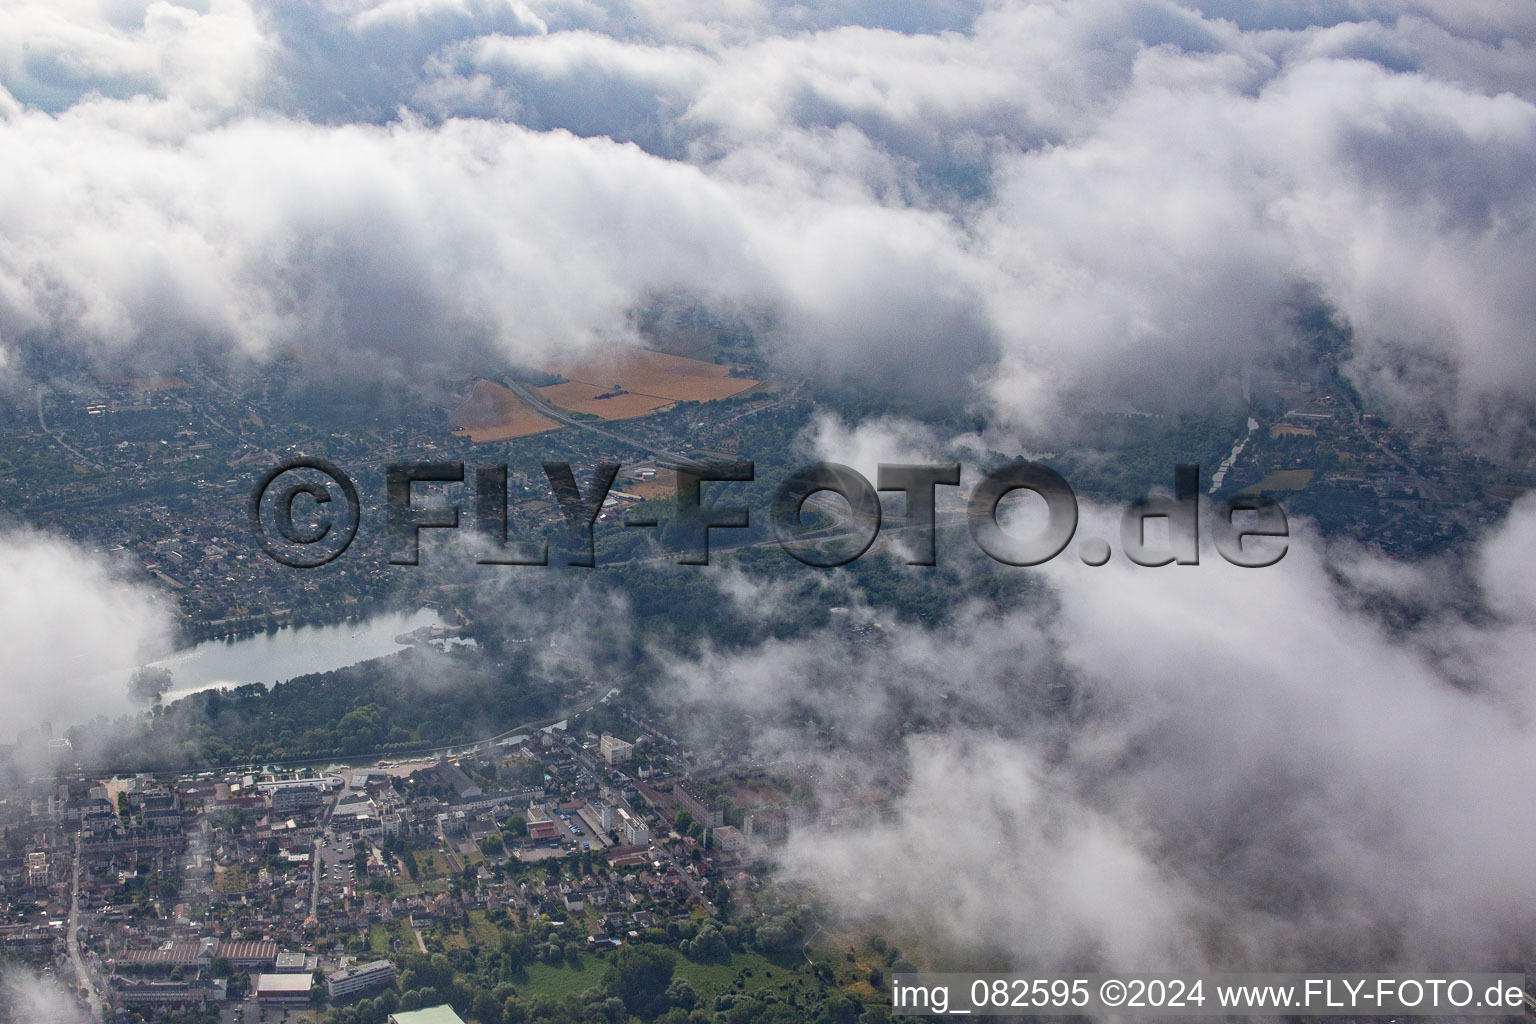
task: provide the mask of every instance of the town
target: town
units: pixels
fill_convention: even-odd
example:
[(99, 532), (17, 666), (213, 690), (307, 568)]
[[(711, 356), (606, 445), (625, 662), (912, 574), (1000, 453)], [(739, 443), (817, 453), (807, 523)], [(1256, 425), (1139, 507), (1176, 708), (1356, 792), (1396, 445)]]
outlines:
[[(718, 484), (717, 505), (767, 509), (781, 475), (809, 461), (804, 439), (828, 401), (806, 382), (764, 381), (721, 398), (632, 408), (644, 395), (615, 386), (559, 400), (564, 383), (440, 381), (436, 405), (412, 391), (370, 408), (307, 404), (303, 367), (284, 359), (255, 372), (187, 365), (174, 378), (58, 379), (25, 402), (0, 402), (0, 508), (116, 555), (176, 607), (179, 645), (362, 619), (384, 610), (433, 608), (443, 622), (398, 639), (408, 649), (377, 663), (160, 699), (170, 680), (144, 676), (134, 716), (46, 724), (0, 742), (0, 764), (16, 782), (0, 793), (0, 958), (26, 963), (96, 1020), (190, 1024), (511, 1024), (639, 1018), (672, 1024), (884, 1021), (891, 975), (912, 970), (923, 938), (822, 919), (824, 895), (773, 870), (796, 832), (878, 822), (896, 789), (815, 778), (803, 764), (753, 762), (747, 724), (729, 724), (700, 751), (671, 736), (686, 731), (647, 699), (656, 668), (636, 645), (616, 646), (600, 672), (584, 668), (582, 645), (511, 622), (494, 588), (480, 595), (431, 529), (422, 531), (420, 567), (390, 565), (385, 515), (388, 465), (421, 462), (496, 466), (512, 501), (500, 526), (508, 538), (550, 537), (563, 526), (558, 494), (544, 493), (546, 461), (623, 467), (597, 512), (594, 542), (604, 584), (625, 595), (654, 650), (731, 638), (743, 627), (713, 595), (678, 575), (676, 534), (623, 529), (627, 517), (664, 519), (675, 506), (679, 463), (755, 461), (755, 481)], [(1194, 419), (1138, 414), (1084, 416), (1090, 434), (1030, 449), (1089, 501), (1136, 501), (1180, 463), (1203, 466), (1200, 490), (1215, 499), (1269, 494), (1331, 534), (1357, 536), (1394, 555), (1434, 552), (1496, 519), (1534, 482), (1529, 457), (1495, 465), (1435, 424), (1386, 424), (1328, 366), (1253, 377), (1243, 409)], [(325, 458), (355, 474), (367, 525), (344, 556), (317, 570), (295, 570), (262, 555), (250, 533), (246, 503), (260, 473), (294, 456)], [(926, 620), (973, 585), (995, 600), (1029, 585), (1022, 575), (893, 576), (887, 559), (868, 558), (848, 570), (868, 574), (869, 609), (852, 616), (834, 591), (803, 591), (793, 613), (755, 633), (821, 631), (854, 653), (886, 646), (889, 622)], [(739, 571), (806, 581), (814, 574), (778, 550), (764, 515), (711, 538)], [(424, 701), (418, 682), (451, 672), (468, 680), (454, 696)], [(1071, 707), (1070, 688), (1058, 683), (1028, 698), (1049, 716)], [(987, 451), (974, 468), (987, 473), (1009, 454)], [(466, 510), (473, 499), (468, 473), (457, 496)], [(952, 506), (940, 529), (959, 528)]]
[[(691, 774), (671, 773), (664, 738), (585, 733), (580, 719), (475, 747), (458, 756), (286, 772), (253, 770), (95, 779), (63, 770), (0, 804), (0, 953), (66, 978), (82, 1003), (116, 1021), (218, 1020), (235, 1024), (296, 1019), (295, 1012), (329, 1020), (417, 1020), (407, 1013), (451, 1004), (481, 1023), (529, 1019), (542, 993), (600, 988), (602, 954), (624, 947), (671, 947), (683, 963), (707, 967), (691, 987), (681, 966), (665, 997), (686, 1012), (696, 1005), (753, 1007), (829, 1005), (836, 1013), (883, 1005), (882, 972), (911, 967), (878, 938), (862, 949), (832, 949), (816, 931), (806, 894), (777, 886), (756, 865), (819, 814), (859, 814), (857, 807), (817, 808), (795, 780), (796, 766), (720, 765)], [(489, 980), (476, 956), (501, 954)], [(718, 968), (739, 959), (761, 966), (723, 973)]]

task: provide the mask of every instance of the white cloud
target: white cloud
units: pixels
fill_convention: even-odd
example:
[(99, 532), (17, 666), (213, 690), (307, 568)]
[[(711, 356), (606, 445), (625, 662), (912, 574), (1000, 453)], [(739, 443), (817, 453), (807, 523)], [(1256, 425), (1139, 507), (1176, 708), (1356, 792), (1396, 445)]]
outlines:
[[(1295, 521), (1288, 556), (1271, 569), (1239, 570), (1207, 551), (1200, 566), (1143, 569), (1121, 559), (1090, 569), (1070, 549), (1043, 569), (1050, 591), (1022, 607), (958, 606), (942, 621), (886, 629), (882, 644), (852, 643), (835, 630), (671, 663), (665, 695), (702, 742), (744, 721), (759, 758), (797, 757), (819, 767), (820, 794), (837, 825), (798, 833), (783, 856), (784, 871), (816, 884), (843, 911), (939, 938), (929, 948), (963, 966), (988, 953), (1017, 966), (1068, 968), (1373, 969), (1444, 961), (1493, 967), (1528, 953), (1536, 894), (1525, 866), (1536, 853), (1536, 832), (1519, 819), (1536, 763), (1536, 695), (1525, 667), (1536, 645), (1536, 606), (1512, 567), (1530, 564), (1536, 511), (1524, 504), (1482, 544), (1472, 577), (1502, 614), (1466, 616), (1442, 603), (1414, 626), (1391, 625), (1380, 607), (1457, 592), (1448, 566), (1408, 565), (1328, 543)], [(896, 788), (890, 812), (862, 822), (845, 786), (864, 791), (871, 778)], [(1085, 505), (1079, 536), (1115, 536), (1116, 513)], [(856, 620), (879, 620), (853, 593), (848, 601)]]
[(59, 2), (10, 4), (0, 11), (0, 80), (17, 99), (50, 110), (64, 109), (94, 93), (122, 98), (144, 95), (184, 102), (200, 108), (231, 109), (242, 105), (264, 72), (271, 42), (263, 36), (254, 11), (242, 0), (212, 0), (197, 9), (163, 0), (98, 3), (91, 0), (63, 0)]
[(0, 1024), (90, 1024), (92, 1016), (52, 981), (46, 981), (16, 965), (6, 965), (0, 972), (0, 994), (6, 997), (0, 1003)]
[[(0, 13), (0, 336), (155, 361), (204, 345), (262, 358), (281, 348), (416, 377), (459, 352), (517, 362), (635, 334), (631, 314), (661, 296), (757, 322), (771, 359), (959, 411), (972, 401), (993, 429), (1047, 423), (1091, 403), (1196, 405), (1231, 387), (1244, 365), (1290, 348), (1295, 308), (1321, 299), (1354, 333), (1350, 375), (1389, 409), (1443, 411), (1469, 432), (1527, 432), (1536, 391), (1531, 280), (1536, 274), (1536, 19), (1519, 4), (1332, 0), (1181, 5), (1161, 0), (916, 5), (452, 0), (65, 4), (25, 0)], [(1531, 507), (1520, 505), (1461, 580), (1450, 566), (1403, 566), (1306, 539), (1274, 570), (1086, 568), (1067, 554), (1048, 569), (1052, 603), (1018, 612), (959, 607), (945, 628), (894, 631), (881, 655), (852, 657), (838, 643), (777, 641), (679, 664), (669, 691), (708, 720), (749, 711), (764, 749), (814, 750), (836, 728), (841, 770), (891, 750), (911, 776), (889, 824), (802, 841), (790, 868), (841, 883), (852, 909), (876, 909), (881, 891), (952, 938), (972, 927), (1021, 958), (1158, 966), (1180, 949), (1199, 960), (1270, 967), (1326, 955), (1342, 962), (1491, 963), (1530, 922), (1532, 832), (1518, 823), (1533, 764), (1528, 675), (1536, 597), (1518, 572), (1536, 538)], [(26, 639), (5, 699), (20, 723), (110, 699), (105, 691), (38, 684), (71, 675), (74, 658), (118, 665), (165, 628), (163, 615), (99, 561), (39, 535), (11, 534), (0, 556), (0, 618)], [(855, 426), (825, 419), (806, 443), (858, 465), (978, 447), (983, 439), (934, 439), (891, 418)], [(972, 836), (951, 872), (913, 873), (907, 844), (943, 841), (934, 817), (961, 807)], [(1419, 604), (1424, 622), (1392, 632), (1365, 609), (1373, 600)], [(1040, 706), (1068, 682), (1079, 696), (1067, 731)], [(781, 598), (735, 576), (725, 590), (738, 609)], [(1489, 605), (1478, 625), (1446, 605), (1465, 594)], [(86, 648), (69, 622), (94, 622)]]
[[(1536, 28), (1504, 7), (1423, 4), (1401, 17), (1370, 4), (1209, 6), (1207, 15), (1160, 0), (953, 6), (931, 24), (853, 4), (799, 10), (760, 5), (407, 2), (245, 6), (229, 0), (200, 13), (163, 3), (105, 9), (24, 3), (6, 13), (31, 49), (0, 50), (0, 83), (23, 102), (59, 113), (5, 113), (8, 189), (0, 264), (0, 317), (8, 334), (50, 332), (84, 345), (230, 344), (259, 354), (284, 345), (383, 350), (402, 363), (467, 346), (518, 356), (629, 334), (629, 314), (657, 296), (681, 296), (774, 325), (764, 340), (786, 367), (840, 373), (900, 396), (926, 393), (953, 407), (972, 397), (999, 422), (1037, 425), (1084, 402), (1186, 405), (1231, 388), (1243, 365), (1294, 345), (1289, 321), (1299, 303), (1324, 299), (1355, 332), (1351, 372), (1364, 391), (1395, 409), (1444, 410), (1469, 431), (1519, 429), (1535, 393), (1527, 335), (1536, 124), (1526, 60)], [(635, 142), (646, 151), (572, 139), (563, 132)]]
[(9, 734), (3, 741), (12, 743), (18, 730), (35, 730), (46, 721), (59, 736), (65, 728), (101, 714), (111, 715), (131, 709), (125, 682), (129, 671), (163, 649), (170, 637), (171, 611), (148, 586), (129, 582), (122, 568), (65, 540), (43, 533), (12, 528), (0, 532), (0, 620), (8, 636), (6, 670), (0, 686), (0, 702)]

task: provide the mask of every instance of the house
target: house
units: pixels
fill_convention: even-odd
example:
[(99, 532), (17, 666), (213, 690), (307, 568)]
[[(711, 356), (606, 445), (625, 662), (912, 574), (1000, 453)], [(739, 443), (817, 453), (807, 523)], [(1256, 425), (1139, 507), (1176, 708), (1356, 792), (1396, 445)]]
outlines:
[(715, 849), (723, 853), (732, 854), (740, 853), (746, 847), (746, 840), (741, 831), (733, 826), (726, 825), (713, 829), (711, 833)]

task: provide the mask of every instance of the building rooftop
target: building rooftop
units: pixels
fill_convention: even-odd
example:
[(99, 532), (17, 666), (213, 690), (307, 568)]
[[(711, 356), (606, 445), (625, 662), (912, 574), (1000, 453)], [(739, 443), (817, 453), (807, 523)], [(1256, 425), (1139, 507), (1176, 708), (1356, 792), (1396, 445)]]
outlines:
[(393, 963), (388, 960), (376, 960), (347, 967), (343, 967), (333, 972), (328, 976), (334, 981), (342, 981), (356, 976), (365, 975), (373, 972), (393, 969)]
[(311, 975), (306, 974), (263, 974), (258, 977), (256, 989), (258, 996), (265, 994), (309, 993), (312, 983)]
[(390, 1024), (465, 1024), (449, 1005), (443, 1005), (415, 1011), (398, 1012), (389, 1016)]

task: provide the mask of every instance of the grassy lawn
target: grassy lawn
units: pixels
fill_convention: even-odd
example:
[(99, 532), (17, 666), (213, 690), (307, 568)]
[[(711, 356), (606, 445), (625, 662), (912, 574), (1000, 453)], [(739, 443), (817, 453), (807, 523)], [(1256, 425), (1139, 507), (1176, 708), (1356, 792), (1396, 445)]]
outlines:
[(496, 948), (500, 937), (500, 929), (494, 924), (490, 922), (485, 911), (479, 910), (473, 910), (469, 912), (470, 927), (468, 936), (472, 944), (477, 947)]
[(772, 959), (758, 952), (737, 952), (728, 961), (712, 962), (696, 962), (683, 957), (678, 960), (675, 976), (686, 979), (707, 1004), (720, 994), (727, 991), (750, 992), (775, 989), (799, 990), (808, 994), (818, 992), (820, 987), (803, 958), (797, 954), (776, 955)]
[(535, 995), (545, 995), (557, 998), (580, 994), (590, 988), (599, 986), (606, 969), (606, 959), (589, 953), (581, 953), (580, 967), (554, 966), (538, 963), (531, 964), (523, 968), (527, 978), (519, 978), (513, 982), (523, 999)]
[[(820, 987), (801, 956), (792, 954), (770, 958), (755, 952), (735, 953), (729, 961), (700, 963), (679, 956), (675, 976), (686, 979), (706, 1004), (712, 1003), (716, 996), (727, 991), (751, 992), (776, 990), (785, 995), (797, 991), (808, 997), (819, 997)], [(580, 969), (536, 963), (525, 967), (526, 976), (513, 982), (524, 999), (540, 994), (558, 998), (579, 994), (600, 984), (606, 969), (606, 958), (583, 952)]]
[(1244, 493), (1256, 493), (1263, 490), (1276, 491), (1293, 491), (1304, 490), (1311, 482), (1315, 474), (1314, 469), (1294, 469), (1272, 471), (1256, 484), (1244, 489)]
[(381, 956), (386, 955), (390, 952), (389, 947), (390, 933), (381, 923), (371, 923), (367, 935), (368, 948), (371, 952)]
[(427, 935), (429, 947), (434, 945), (433, 939), (438, 938), (444, 951), (450, 951), (456, 949), (469, 949), (470, 945), (465, 933), (457, 927), (445, 928), (440, 934), (435, 930)]
[[(841, 989), (867, 1003), (887, 1003), (889, 999), (888, 990), (874, 988), (868, 981), (871, 969), (879, 969), (888, 981), (892, 971), (885, 954), (871, 947), (867, 939), (849, 932), (833, 935), (823, 935), (822, 940), (813, 944), (812, 955), (816, 960), (830, 965)], [(852, 949), (855, 959), (850, 962), (846, 955)]]
[(446, 876), (449, 872), (448, 865), (442, 850), (421, 850), (414, 852), (418, 870), (418, 881), (424, 881), (430, 878)]

